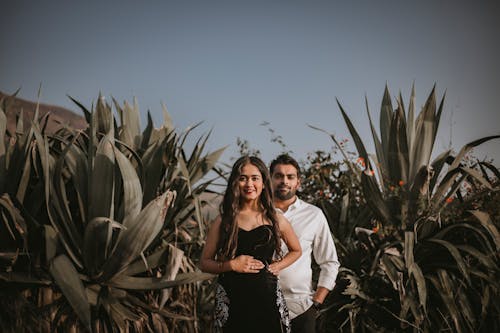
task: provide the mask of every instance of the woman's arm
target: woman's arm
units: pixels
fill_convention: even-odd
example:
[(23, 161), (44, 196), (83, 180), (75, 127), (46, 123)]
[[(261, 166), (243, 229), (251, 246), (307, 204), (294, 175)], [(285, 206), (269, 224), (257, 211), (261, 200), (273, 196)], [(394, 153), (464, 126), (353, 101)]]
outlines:
[(203, 248), (200, 260), (200, 269), (205, 272), (209, 273), (218, 274), (228, 270), (224, 262), (219, 262), (215, 260), (221, 222), (221, 218), (219, 215), (212, 223), (209, 228), (206, 238), (205, 244)]
[(224, 272), (233, 271), (244, 273), (258, 273), (260, 269), (264, 267), (264, 264), (251, 256), (245, 255), (241, 255), (233, 259), (225, 261), (219, 261), (215, 260), (219, 238), (219, 234), (221, 223), (221, 218), (219, 215), (211, 225), (207, 234), (205, 245), (202, 251), (200, 262), (200, 269), (204, 272), (215, 274), (219, 274)]
[(282, 215), (278, 213), (278, 220), (282, 238), (286, 245), (288, 249), (288, 253), (280, 260), (273, 263), (269, 266), (269, 271), (275, 275), (278, 275), (281, 270), (287, 267), (297, 260), (301, 256), (302, 252), (301, 246), (299, 241), (291, 225), (287, 219)]

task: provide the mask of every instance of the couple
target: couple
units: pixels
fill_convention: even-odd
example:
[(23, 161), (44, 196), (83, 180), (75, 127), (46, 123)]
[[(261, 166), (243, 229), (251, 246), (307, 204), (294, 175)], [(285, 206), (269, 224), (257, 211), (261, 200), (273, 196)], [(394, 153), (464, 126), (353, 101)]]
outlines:
[[(221, 215), (217, 217), (210, 227), (199, 265), (203, 271), (219, 275), (216, 293), (216, 325), (222, 328), (223, 332), (295, 332), (314, 332), (317, 309), (334, 286), (339, 264), (336, 251), (327, 221), (320, 209), (297, 198), (296, 192), (300, 185), (300, 169), (298, 163), (288, 155), (281, 155), (271, 162), (270, 173), (260, 158), (245, 155), (237, 160), (233, 166), (220, 210)], [(316, 292), (312, 288), (311, 254), (321, 269)]]

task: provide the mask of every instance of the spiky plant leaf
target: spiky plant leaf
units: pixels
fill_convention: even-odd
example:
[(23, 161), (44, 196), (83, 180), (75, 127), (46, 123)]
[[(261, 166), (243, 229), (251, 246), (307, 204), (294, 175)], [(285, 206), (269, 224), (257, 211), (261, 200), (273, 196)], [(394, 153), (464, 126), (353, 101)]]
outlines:
[(487, 231), (492, 238), (494, 243), (496, 247), (496, 252), (500, 251), (500, 234), (494, 224), (490, 217), (487, 213), (477, 210), (470, 210), (469, 212), (476, 218)]
[(374, 144), (375, 146), (377, 159), (380, 164), (381, 173), (383, 174), (387, 174), (388, 169), (387, 160), (387, 156), (385, 156), (385, 153), (380, 140), (378, 136), (374, 127), (373, 123), (369, 110), (367, 97), (365, 95), (365, 103), (369, 121), (371, 131), (373, 139)]
[(392, 184), (396, 184), (402, 180), (405, 184), (408, 183), (409, 161), (409, 157), (406, 134), (406, 125), (404, 121), (404, 115), (402, 111), (402, 107), (399, 107), (394, 114), (391, 121), (390, 134), (388, 139), (387, 162), (387, 174)]
[(427, 302), (427, 288), (426, 284), (425, 277), (420, 267), (417, 263), (413, 262), (409, 267), (408, 271), (415, 282), (416, 283), (419, 299), (420, 306), (424, 309), (424, 312), (426, 312)]
[(384, 153), (389, 151), (389, 146), (390, 132), (392, 116), (392, 105), (391, 98), (387, 84), (384, 90), (384, 94), (382, 100), (380, 115), (380, 128), (381, 142)]
[[(91, 220), (97, 217), (107, 217), (114, 219), (114, 203), (115, 165), (114, 140), (112, 135), (108, 133), (99, 143), (96, 153), (94, 163), (92, 166), (92, 181), (89, 193), (89, 219)], [(106, 186), (101, 186), (104, 184), (109, 184)]]
[(453, 244), (443, 239), (430, 238), (425, 241), (430, 242), (438, 244), (446, 249), (451, 256), (455, 260), (458, 269), (467, 282), (470, 284), (471, 280), (470, 279), (469, 271), (465, 262), (457, 247)]
[(157, 267), (165, 263), (167, 259), (167, 256), (169, 247), (165, 246), (159, 248), (151, 254), (146, 257), (143, 261), (141, 257), (131, 263), (123, 272), (124, 275), (131, 276), (146, 272), (148, 270), (152, 267)]
[(435, 139), (435, 130), (436, 114), (435, 116), (436, 108), (435, 88), (433, 88), (421, 112), (418, 116), (416, 121), (415, 140), (410, 153), (410, 166), (409, 179), (413, 179), (418, 169), (423, 165), (428, 165), (429, 163)]
[(212, 279), (215, 275), (199, 272), (186, 273), (178, 274), (175, 280), (164, 280), (163, 278), (143, 277), (132, 277), (121, 274), (115, 277), (111, 282), (114, 287), (132, 290), (149, 290), (169, 288), (184, 284), (188, 284), (205, 280)]
[(49, 270), (51, 274), (67, 300), (74, 310), (75, 314), (79, 317), (85, 328), (90, 332), (92, 332), (91, 325), (90, 305), (87, 299), (85, 289), (79, 276), (77, 271), (67, 256), (63, 254), (58, 256), (52, 260)]
[(175, 195), (173, 192), (168, 191), (163, 194), (152, 201), (137, 215), (135, 219), (130, 219), (128, 228), (120, 234), (116, 247), (111, 255), (105, 263), (103, 277), (105, 279), (109, 279), (121, 272), (148, 247), (151, 242), (157, 235), (163, 227), (163, 222), (167, 211)]
[(139, 214), (142, 204), (142, 187), (134, 167), (128, 159), (115, 147), (113, 147), (114, 154), (120, 171), (123, 182), (123, 196), (124, 214), (125, 218), (123, 223), (124, 227), (128, 227), (128, 221), (135, 218)]
[(371, 170), (370, 163), (368, 158), (368, 154), (362, 141), (358, 133), (352, 123), (350, 119), (347, 115), (343, 108), (338, 100), (337, 99), (337, 103), (351, 135), (352, 136), (357, 149), (359, 154), (364, 160), (366, 164), (366, 167)]

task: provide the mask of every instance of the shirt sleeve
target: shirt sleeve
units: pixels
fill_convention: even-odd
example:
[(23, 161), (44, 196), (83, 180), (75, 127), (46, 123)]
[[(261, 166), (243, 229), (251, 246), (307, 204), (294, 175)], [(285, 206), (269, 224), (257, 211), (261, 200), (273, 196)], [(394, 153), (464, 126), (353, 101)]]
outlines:
[(322, 211), (318, 208), (316, 216), (317, 228), (313, 246), (313, 255), (316, 262), (320, 268), (320, 272), (318, 282), (318, 286), (331, 290), (334, 288), (340, 265), (336, 249), (327, 220)]

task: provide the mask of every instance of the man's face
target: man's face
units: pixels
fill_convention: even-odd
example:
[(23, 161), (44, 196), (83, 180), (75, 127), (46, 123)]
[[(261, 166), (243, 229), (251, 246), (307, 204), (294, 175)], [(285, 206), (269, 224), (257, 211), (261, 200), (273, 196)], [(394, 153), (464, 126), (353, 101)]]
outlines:
[(272, 180), (273, 188), (275, 196), (278, 200), (286, 200), (290, 199), (294, 197), (300, 185), (300, 180), (298, 176), (297, 169), (293, 165), (289, 164), (279, 164), (275, 166), (275, 167), (271, 176)]

